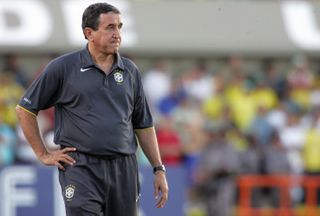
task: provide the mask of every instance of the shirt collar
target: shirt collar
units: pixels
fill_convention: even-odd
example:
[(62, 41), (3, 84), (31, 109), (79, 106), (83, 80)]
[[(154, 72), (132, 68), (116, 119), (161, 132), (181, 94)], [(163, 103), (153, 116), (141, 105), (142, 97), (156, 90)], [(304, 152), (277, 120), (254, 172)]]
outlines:
[[(94, 67), (95, 65), (94, 61), (93, 61), (88, 49), (88, 46), (85, 47), (85, 48), (80, 51), (81, 61), (81, 67), (84, 68)], [(112, 71), (118, 68), (124, 71), (124, 64), (121, 57), (119, 53), (116, 53), (115, 56), (115, 62), (112, 67), (111, 71)]]
[(112, 71), (119, 68), (120, 69), (123, 71), (124, 71), (124, 64), (121, 57), (119, 53), (116, 53), (115, 56), (115, 60), (116, 58), (114, 65), (112, 66), (112, 70), (110, 71)]
[(80, 51), (81, 65), (82, 68), (87, 68), (95, 66), (95, 65), (88, 50), (88, 49), (87, 45), (85, 48)]

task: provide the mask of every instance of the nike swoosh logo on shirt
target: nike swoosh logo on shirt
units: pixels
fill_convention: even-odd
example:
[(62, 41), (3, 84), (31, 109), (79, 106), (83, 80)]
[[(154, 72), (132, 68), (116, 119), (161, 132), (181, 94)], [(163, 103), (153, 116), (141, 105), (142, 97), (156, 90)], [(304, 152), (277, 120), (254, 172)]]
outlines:
[(80, 72), (84, 72), (92, 69), (91, 67), (87, 68), (80, 68)]

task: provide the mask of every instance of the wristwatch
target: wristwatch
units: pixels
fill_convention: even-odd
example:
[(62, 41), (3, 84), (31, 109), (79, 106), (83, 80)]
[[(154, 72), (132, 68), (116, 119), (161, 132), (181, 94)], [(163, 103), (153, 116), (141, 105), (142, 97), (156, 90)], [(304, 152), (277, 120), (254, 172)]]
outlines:
[(163, 164), (158, 166), (153, 167), (153, 172), (154, 174), (158, 171), (166, 172), (166, 169), (164, 165)]

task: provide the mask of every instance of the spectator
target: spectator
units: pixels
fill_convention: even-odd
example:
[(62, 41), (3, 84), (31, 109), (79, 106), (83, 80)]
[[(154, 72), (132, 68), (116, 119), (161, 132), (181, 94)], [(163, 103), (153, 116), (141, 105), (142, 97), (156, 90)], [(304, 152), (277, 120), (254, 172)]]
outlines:
[(243, 135), (245, 138), (247, 142), (247, 148), (239, 152), (240, 164), (240, 173), (243, 174), (261, 174), (262, 166), (261, 154), (262, 154), (261, 150), (257, 141), (255, 137), (256, 136), (251, 135), (247, 134), (249, 135)]
[(15, 152), (16, 136), (13, 129), (7, 125), (2, 121), (1, 114), (0, 116), (0, 166), (3, 166), (10, 165), (14, 162), (15, 158)]
[(209, 137), (209, 143), (203, 150), (200, 157), (199, 166), (196, 173), (196, 184), (201, 194), (206, 205), (208, 216), (230, 216), (232, 212), (232, 208), (234, 201), (236, 189), (235, 186), (235, 178), (239, 171), (239, 158), (238, 154), (231, 144), (226, 141), (225, 135), (226, 131), (222, 128), (210, 128), (210, 125), (207, 129)]
[(180, 165), (182, 161), (183, 156), (183, 152), (181, 143), (180, 138), (174, 127), (172, 119), (169, 117), (163, 117), (158, 124), (156, 132), (158, 140), (159, 148), (162, 158), (163, 163), (167, 165)]
[(277, 132), (273, 132), (270, 141), (270, 145), (268, 145), (268, 146), (265, 153), (265, 169), (267, 174), (283, 174), (287, 175), (292, 173), (292, 169), (288, 158), (287, 152), (284, 146), (281, 142), (279, 135)]
[(214, 121), (218, 119), (224, 111), (225, 105), (226, 107), (226, 102), (224, 93), (225, 87), (224, 81), (221, 75), (217, 76), (215, 76), (215, 81), (216, 81), (214, 93), (209, 97), (204, 100), (202, 106), (202, 111), (205, 115), (205, 116)]
[(320, 107), (320, 82), (318, 83), (314, 83), (314, 84), (310, 90), (310, 106), (313, 107)]
[(312, 86), (312, 85), (314, 81), (314, 72), (311, 70), (309, 62), (307, 57), (303, 55), (297, 55), (293, 56), (293, 67), (289, 70), (287, 79), (290, 87), (296, 89), (306, 89)]
[(305, 142), (305, 137), (306, 129), (303, 125), (302, 126), (300, 121), (301, 117), (299, 113), (288, 113), (287, 122), (286, 126), (279, 132), (280, 140), (286, 150), (287, 155), (289, 159), (291, 168), (293, 169), (294, 173), (299, 174), (303, 173), (303, 164), (301, 152), (303, 148), (303, 146)]
[(9, 54), (5, 56), (4, 61), (4, 66), (3, 71), (6, 71), (12, 75), (15, 82), (25, 88), (29, 85), (29, 79), (28, 79), (26, 71), (20, 66), (19, 57), (18, 55), (14, 54)]
[(168, 70), (168, 67), (165, 61), (161, 60), (157, 60), (154, 64), (153, 68), (152, 68), (144, 74), (143, 79), (143, 83), (146, 94), (146, 96), (151, 107), (155, 108), (161, 100), (169, 94), (171, 86), (171, 75)]
[(320, 111), (316, 111), (318, 112), (315, 112), (312, 119), (313, 119), (312, 125), (306, 132), (306, 136), (305, 143), (303, 147), (303, 157), (305, 173), (309, 175), (320, 175), (320, 156), (319, 158), (320, 152)]
[(2, 119), (4, 123), (13, 128), (15, 128), (15, 127), (17, 123), (17, 117), (15, 111), (15, 107), (24, 91), (22, 87), (18, 84), (17, 84), (13, 78), (12, 74), (11, 74), (7, 72), (3, 72), (5, 73), (0, 73), (0, 87), (1, 85), (0, 92), (0, 116), (2, 116)]
[(300, 106), (303, 110), (307, 110), (309, 109), (311, 104), (310, 97), (311, 92), (310, 91), (315, 81), (314, 72), (310, 67), (309, 61), (308, 60), (306, 56), (300, 55), (296, 55), (298, 56), (294, 56), (294, 63), (292, 68), (291, 69), (288, 73), (288, 77), (287, 77), (290, 89), (289, 95), (291, 99), (292, 100)]
[(226, 66), (222, 68), (219, 72), (219, 74), (223, 76), (224, 81), (227, 83), (231, 83), (234, 78), (235, 75), (239, 75), (243, 76), (245, 73), (245, 62), (241, 56), (237, 55), (230, 55), (227, 60)]
[(272, 59), (264, 59), (262, 62), (262, 71), (260, 74), (261, 77), (260, 80), (263, 80), (270, 89), (274, 91), (274, 92), (277, 96), (278, 100), (283, 100), (285, 96), (285, 92), (287, 91), (288, 85), (287, 79), (285, 74), (280, 72), (276, 67), (275, 65), (275, 61)]
[(205, 136), (202, 129), (203, 128), (204, 120), (203, 116), (200, 110), (199, 104), (195, 100), (194, 98), (185, 98), (180, 104), (180, 105), (172, 114), (172, 118), (175, 123), (176, 128), (180, 138), (184, 155), (184, 165), (186, 166), (187, 172), (188, 177), (187, 178), (188, 184), (193, 184), (193, 173), (201, 152), (205, 144)]
[[(288, 175), (292, 174), (292, 168), (290, 165), (289, 159), (286, 150), (279, 137), (278, 133), (274, 132), (271, 137), (270, 143), (267, 147), (267, 148), (264, 159), (265, 168), (266, 174), (271, 175)], [(280, 201), (280, 196), (279, 189), (275, 188), (268, 188), (266, 195), (270, 198), (266, 200), (274, 207), (279, 207)]]
[[(287, 125), (279, 132), (280, 140), (286, 150), (286, 152), (290, 165), (293, 174), (298, 175), (303, 174), (304, 168), (302, 156), (302, 152), (303, 146), (305, 142), (305, 137), (306, 129), (304, 125), (302, 125), (300, 121), (301, 117), (301, 113), (288, 112)], [(293, 203), (297, 204), (302, 201), (303, 196), (303, 192), (301, 187), (298, 186), (291, 189), (291, 195)], [(292, 181), (298, 181), (298, 179), (293, 178)]]
[[(310, 176), (320, 176), (320, 156), (319, 158), (320, 152), (320, 109), (318, 108), (314, 113), (312, 117), (312, 123), (311, 127), (307, 130), (306, 135), (306, 140), (303, 149), (304, 172), (305, 175)], [(317, 190), (317, 203), (320, 204), (320, 190), (318, 187)]]
[(285, 127), (287, 119), (287, 108), (286, 104), (282, 101), (279, 101), (281, 102), (277, 104), (277, 106), (270, 110), (267, 115), (267, 120), (272, 127), (276, 130), (279, 131), (283, 128)]
[(157, 111), (159, 111), (159, 114), (165, 116), (171, 116), (174, 111), (186, 97), (186, 93), (182, 87), (181, 80), (177, 78), (177, 79), (174, 80), (170, 88), (169, 94), (167, 95), (159, 101), (157, 108)]
[(262, 80), (259, 80), (256, 85), (256, 87), (254, 91), (253, 92), (253, 96), (257, 104), (259, 104), (259, 106), (262, 106), (267, 109), (267, 111), (272, 109), (277, 106), (278, 100), (276, 93), (271, 87), (267, 85), (266, 81)]
[(183, 86), (188, 96), (193, 98), (200, 102), (202, 102), (213, 94), (214, 94), (214, 85), (215, 85), (213, 77), (211, 74), (209, 74), (204, 62), (202, 61), (198, 61), (195, 65), (190, 71), (186, 71), (183, 76)]
[[(256, 139), (256, 137), (250, 134), (243, 134), (243, 136), (246, 142), (247, 147), (239, 152), (240, 164), (240, 173), (243, 175), (261, 175), (263, 170), (263, 166), (262, 153), (260, 146)], [(263, 190), (260, 188), (253, 188), (252, 191), (251, 202), (253, 206), (253, 207), (257, 207), (261, 205), (261, 203), (263, 195)]]
[(265, 107), (263, 106), (258, 106), (257, 114), (251, 123), (249, 129), (249, 133), (254, 135), (258, 143), (260, 148), (264, 149), (269, 142), (269, 140), (274, 129), (267, 119), (267, 111)]
[(232, 82), (226, 87), (225, 91), (225, 95), (227, 103), (230, 106), (233, 118), (238, 128), (243, 131), (246, 131), (250, 125), (256, 114), (257, 104), (253, 96), (252, 91), (246, 84), (246, 77), (240, 74), (236, 74)]

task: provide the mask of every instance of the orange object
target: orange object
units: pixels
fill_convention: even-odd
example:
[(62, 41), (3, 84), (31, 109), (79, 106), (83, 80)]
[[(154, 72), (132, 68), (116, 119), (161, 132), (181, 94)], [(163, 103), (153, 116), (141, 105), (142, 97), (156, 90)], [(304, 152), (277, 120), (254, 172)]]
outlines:
[(290, 192), (289, 194), (290, 189), (294, 186), (299, 186), (305, 188), (305, 196), (306, 198), (305, 203), (306, 215), (311, 216), (317, 216), (317, 188), (320, 188), (320, 177), (310, 176), (299, 176), (291, 175), (293, 176), (283, 175), (243, 175), (238, 178), (239, 194), (239, 207), (238, 216), (257, 216), (262, 215), (263, 209), (259, 208), (253, 208), (251, 204), (251, 193), (253, 188), (262, 187), (275, 187), (279, 188), (280, 192), (280, 207), (276, 209), (273, 209), (273, 215), (282, 216), (294, 216), (294, 210), (291, 205)]

